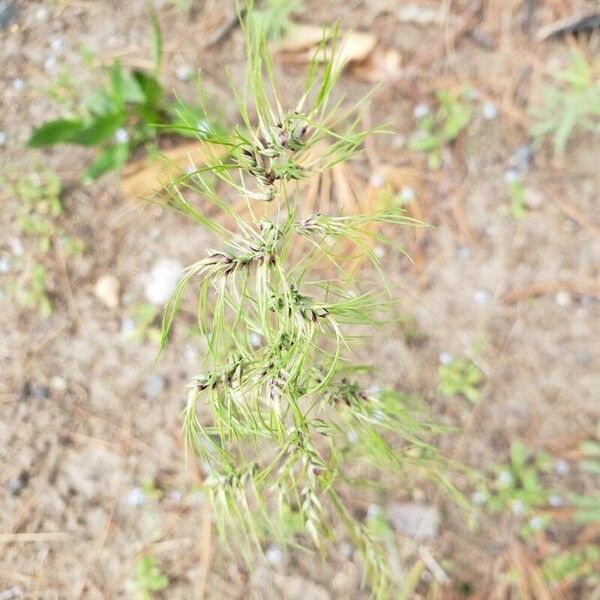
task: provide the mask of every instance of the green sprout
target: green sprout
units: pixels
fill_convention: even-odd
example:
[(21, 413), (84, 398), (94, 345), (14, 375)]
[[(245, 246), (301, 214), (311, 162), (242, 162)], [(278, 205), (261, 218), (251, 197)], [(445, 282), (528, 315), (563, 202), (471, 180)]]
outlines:
[(441, 165), (441, 151), (445, 145), (457, 139), (461, 132), (466, 128), (470, 121), (472, 113), (472, 108), (468, 101), (465, 93), (457, 93), (446, 90), (439, 90), (436, 95), (439, 107), (436, 113), (432, 114), (428, 111), (418, 117), (418, 128), (408, 142), (408, 149), (426, 153), (429, 167), (433, 170), (439, 169)]
[(149, 151), (158, 146), (161, 134), (191, 137), (196, 137), (199, 132), (210, 128), (203, 111), (196, 107), (166, 96), (159, 77), (162, 58), (162, 40), (156, 14), (150, 11), (154, 44), (155, 72), (151, 73), (141, 69), (125, 70), (117, 60), (109, 69), (107, 86), (92, 91), (80, 104), (75, 112), (59, 119), (46, 122), (34, 130), (28, 141), (29, 147), (45, 147), (63, 143), (98, 148), (99, 152), (85, 172), (86, 179), (96, 179), (107, 172), (120, 169), (138, 148), (145, 148)]
[[(569, 498), (570, 502), (575, 509), (574, 520), (581, 523), (591, 523), (600, 521), (600, 489), (597, 488), (594, 495), (587, 495), (571, 494)], [(583, 455), (578, 464), (579, 468), (584, 472), (594, 476), (600, 475), (600, 421), (597, 422), (596, 429), (596, 438), (582, 441), (580, 445), (580, 449)]]
[(568, 68), (557, 72), (554, 76), (555, 80), (563, 85), (546, 87), (543, 94), (542, 103), (533, 110), (533, 116), (536, 122), (531, 128), (530, 133), (537, 138), (552, 136), (554, 151), (555, 155), (560, 157), (564, 155), (569, 138), (576, 129), (582, 129), (598, 133), (600, 129), (600, 79), (598, 75), (598, 64), (590, 64), (581, 53), (575, 53)]
[(168, 587), (169, 581), (167, 577), (163, 574), (153, 558), (148, 555), (143, 555), (140, 559), (137, 565), (135, 575), (135, 580), (138, 596), (140, 600), (150, 600), (155, 592), (160, 592)]
[(482, 372), (470, 359), (456, 359), (452, 358), (447, 364), (440, 365), (438, 369), (438, 380), (439, 378), (438, 391), (445, 396), (450, 396), (461, 395), (474, 404), (479, 402), (481, 395), (480, 388), (483, 378)]
[[(190, 287), (195, 289), (198, 327), (204, 346), (200, 373), (192, 379), (182, 419), (188, 449), (201, 458), (207, 474), (204, 486), (223, 545), (248, 558), (255, 552), (261, 553), (265, 539), (325, 552), (337, 522), (344, 525), (347, 537), (363, 558), (364, 572), (374, 597), (386, 597), (389, 581), (384, 553), (369, 526), (343, 500), (345, 486), (373, 488), (373, 467), (397, 474), (407, 487), (420, 478), (429, 478), (455, 497), (461, 497), (447, 478), (448, 465), (427, 440), (442, 430), (427, 419), (422, 402), (392, 390), (375, 391), (367, 385), (369, 370), (357, 365), (351, 353), (352, 342), (373, 331), (386, 335), (381, 326), (393, 303), (384, 298), (369, 281), (353, 281), (348, 274), (356, 260), (366, 256), (380, 273), (381, 267), (369, 241), (380, 238), (376, 226), (415, 226), (400, 208), (369, 215), (305, 213), (300, 182), (356, 155), (369, 131), (360, 130), (362, 102), (350, 109), (330, 103), (331, 93), (343, 65), (327, 52), (326, 35), (309, 67), (305, 87), (294, 106), (284, 108), (275, 84), (264, 30), (251, 17), (242, 23), (247, 42), (247, 78), (238, 102), (242, 123), (227, 134), (209, 133), (200, 140), (207, 164), (167, 186), (169, 207), (215, 234), (220, 244), (186, 269), (163, 314), (162, 349), (167, 344), (173, 323)], [(193, 192), (219, 209), (227, 219), (215, 221), (194, 205)], [(212, 184), (215, 178), (235, 197), (225, 198)]]

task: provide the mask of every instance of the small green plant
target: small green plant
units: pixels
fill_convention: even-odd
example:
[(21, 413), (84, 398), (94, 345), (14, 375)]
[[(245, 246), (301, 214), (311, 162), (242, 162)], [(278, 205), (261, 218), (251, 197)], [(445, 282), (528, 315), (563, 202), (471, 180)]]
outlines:
[(545, 88), (541, 105), (532, 110), (535, 122), (530, 131), (533, 136), (537, 138), (552, 136), (554, 151), (557, 156), (563, 156), (569, 139), (573, 132), (578, 128), (598, 133), (600, 126), (600, 79), (598, 75), (598, 64), (590, 64), (581, 53), (573, 54), (569, 68), (557, 72), (554, 76), (556, 82), (563, 85), (549, 86)]
[(36, 245), (24, 267), (23, 281), (14, 286), (14, 295), (21, 306), (30, 309), (38, 309), (44, 317), (52, 313), (52, 305), (48, 292), (47, 278), (48, 274), (44, 262), (49, 252), (59, 246), (61, 251), (68, 255), (79, 254), (83, 248), (81, 241), (68, 234), (61, 225), (60, 221), (64, 211), (61, 199), (62, 184), (58, 176), (50, 171), (41, 171), (25, 176), (9, 175), (5, 181), (18, 203), (16, 214), (17, 226), (21, 234)]
[(434, 170), (440, 169), (441, 163), (441, 151), (445, 145), (457, 139), (460, 134), (467, 126), (470, 121), (472, 113), (472, 108), (465, 93), (457, 93), (446, 90), (439, 90), (436, 95), (439, 106), (438, 110), (433, 114), (426, 110), (418, 116), (417, 130), (408, 141), (408, 149), (426, 153), (429, 167)]
[[(595, 489), (595, 495), (585, 495), (571, 494), (569, 498), (570, 502), (575, 509), (574, 518), (575, 522), (585, 523), (600, 522), (600, 489)], [(594, 476), (600, 475), (600, 420), (596, 427), (596, 438), (582, 441), (580, 447), (583, 457), (578, 461), (579, 468), (584, 472)]]
[(505, 178), (510, 203), (509, 208), (510, 214), (514, 219), (519, 220), (525, 217), (527, 213), (527, 209), (525, 201), (525, 187), (522, 179), (516, 174), (509, 172)]
[(155, 305), (145, 303), (134, 306), (131, 312), (130, 320), (125, 321), (124, 334), (126, 338), (137, 343), (143, 343), (150, 341), (159, 344), (161, 339), (160, 322), (160, 311)]
[[(294, 107), (284, 108), (276, 89), (264, 30), (250, 17), (242, 23), (247, 41), (248, 67), (246, 85), (238, 100), (242, 123), (229, 134), (207, 134), (206, 166), (168, 186), (169, 207), (211, 231), (221, 245), (187, 268), (164, 312), (162, 346), (166, 345), (177, 312), (190, 285), (197, 291), (198, 326), (205, 349), (200, 373), (192, 380), (182, 425), (189, 449), (201, 457), (207, 473), (204, 489), (211, 502), (222, 542), (246, 556), (261, 550), (264, 539), (325, 551), (335, 523), (344, 525), (348, 538), (364, 558), (365, 574), (376, 597), (385, 598), (388, 581), (384, 554), (368, 525), (344, 502), (344, 487), (373, 487), (370, 475), (374, 467), (400, 475), (407, 484), (421, 477), (429, 478), (458, 497), (444, 470), (442, 459), (426, 439), (441, 430), (423, 414), (423, 403), (396, 391), (369, 389), (367, 369), (357, 364), (351, 353), (352, 340), (379, 327), (391, 305), (370, 282), (350, 279), (351, 265), (365, 254), (380, 271), (378, 260), (369, 243), (373, 235), (380, 241), (374, 225), (417, 225), (398, 208), (370, 215), (306, 213), (298, 182), (317, 172), (323, 172), (356, 154), (369, 131), (358, 130), (362, 103), (347, 111), (339, 103), (329, 107), (331, 90), (343, 66), (327, 53), (325, 40), (309, 66), (305, 88)], [(210, 219), (191, 203), (191, 190), (215, 205), (227, 218), (229, 225)], [(246, 210), (236, 209), (211, 186), (211, 173), (243, 201)], [(210, 410), (210, 420), (200, 419), (199, 405)], [(322, 268), (331, 263), (333, 275)], [(213, 150), (220, 145), (226, 153)], [(350, 241), (356, 251), (347, 250)]]
[(600, 585), (600, 548), (592, 545), (585, 545), (585, 546), (568, 550), (548, 557), (543, 563), (542, 568), (544, 579), (551, 584), (555, 585), (568, 581), (575, 585), (578, 581), (585, 586), (596, 587)]
[(148, 555), (144, 555), (140, 559), (136, 567), (135, 578), (137, 593), (140, 600), (150, 600), (154, 592), (158, 592), (166, 589), (169, 584), (168, 579), (162, 572), (152, 557)]
[(64, 143), (98, 148), (99, 152), (85, 172), (85, 178), (96, 179), (108, 171), (120, 169), (137, 149), (144, 147), (150, 151), (159, 145), (161, 134), (196, 137), (210, 128), (203, 111), (196, 107), (168, 97), (165, 93), (159, 77), (162, 55), (162, 43), (156, 15), (152, 13), (154, 45), (155, 72), (151, 73), (140, 69), (125, 71), (119, 61), (113, 63), (109, 71), (108, 84), (103, 88), (96, 89), (82, 101), (74, 114), (45, 123), (33, 131), (28, 142), (29, 147), (44, 147)]
[(551, 461), (549, 456), (543, 452), (529, 453), (523, 444), (515, 440), (510, 446), (510, 459), (508, 463), (494, 467), (495, 479), (477, 492), (479, 504), (483, 504), (492, 512), (508, 509), (517, 517), (528, 519), (522, 530), (523, 535), (529, 535), (544, 528), (551, 521), (548, 517), (533, 514), (535, 510), (547, 507), (549, 499), (553, 494), (540, 481), (540, 476), (551, 469)]
[(449, 396), (462, 395), (473, 403), (479, 402), (481, 396), (480, 387), (483, 380), (483, 373), (470, 359), (461, 359), (451, 358), (447, 364), (440, 365), (438, 369), (438, 380), (439, 378), (438, 390), (442, 395)]

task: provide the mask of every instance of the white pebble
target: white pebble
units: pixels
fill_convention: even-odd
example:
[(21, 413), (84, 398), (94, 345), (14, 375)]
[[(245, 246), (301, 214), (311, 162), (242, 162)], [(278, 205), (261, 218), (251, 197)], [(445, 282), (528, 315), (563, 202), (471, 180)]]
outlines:
[(512, 512), (517, 516), (522, 516), (525, 514), (526, 510), (524, 503), (520, 500), (517, 499), (512, 501), (511, 506)]
[(553, 466), (556, 473), (561, 476), (564, 476), (568, 474), (570, 470), (570, 466), (568, 462), (564, 459), (560, 459), (556, 461), (555, 462)]
[(6, 135), (4, 132), (0, 131), (0, 147), (5, 145), (6, 141)]
[(497, 485), (501, 488), (509, 488), (513, 483), (513, 476), (508, 470), (504, 470), (500, 472), (497, 478)]
[(57, 64), (57, 60), (56, 57), (52, 56), (48, 56), (45, 60), (44, 62), (44, 66), (45, 70), (50, 71), (54, 70), (55, 69)]
[(168, 258), (158, 259), (152, 267), (150, 273), (146, 276), (146, 280), (144, 288), (145, 297), (148, 302), (157, 305), (164, 305), (169, 299), (176, 287), (180, 277), (183, 268), (181, 264), (178, 260)]
[(571, 304), (571, 297), (569, 293), (563, 290), (563, 291), (558, 292), (555, 297), (556, 302), (561, 306), (567, 306)]
[(128, 142), (129, 140), (129, 136), (128, 132), (124, 129), (123, 128), (119, 128), (115, 133), (115, 139), (117, 143), (124, 144)]
[(0, 274), (5, 274), (9, 272), (11, 267), (10, 262), (10, 260), (6, 257), (0, 257)]
[(187, 81), (191, 79), (193, 72), (192, 68), (188, 65), (180, 65), (176, 70), (175, 74), (177, 78), (181, 81)]
[(414, 117), (418, 119), (422, 118), (428, 114), (429, 114), (429, 108), (427, 104), (425, 103), (418, 103), (414, 108), (413, 113)]
[(472, 500), (474, 504), (479, 505), (484, 505), (488, 498), (488, 494), (482, 491), (478, 491), (472, 494)]
[(496, 118), (498, 112), (497, 108), (495, 104), (491, 102), (485, 102), (482, 107), (482, 112), (484, 119), (488, 120), (492, 120)]
[(129, 334), (134, 332), (136, 328), (135, 322), (132, 318), (128, 317), (127, 317), (122, 320), (121, 325), (121, 332), (124, 334)]
[(533, 516), (529, 521), (529, 527), (533, 530), (538, 530), (542, 529), (544, 525), (544, 521), (541, 517), (537, 516)]
[(564, 501), (562, 497), (557, 495), (550, 495), (548, 499), (548, 504), (553, 507), (559, 507), (564, 505)]
[(103, 274), (97, 280), (94, 288), (94, 292), (97, 298), (109, 308), (115, 308), (119, 306), (120, 300), (121, 284), (117, 277), (112, 274)]
[(369, 184), (373, 187), (379, 188), (383, 186), (385, 184), (385, 180), (383, 176), (379, 173), (377, 172), (373, 172), (375, 173), (372, 173), (369, 180)]
[(259, 334), (255, 332), (251, 332), (249, 336), (249, 340), (252, 347), (254, 348), (258, 348), (260, 347), (262, 343), (262, 339), (260, 335)]
[(475, 291), (474, 297), (475, 301), (479, 304), (485, 304), (489, 303), (491, 299), (491, 295), (490, 294), (487, 290), (482, 289)]
[(272, 566), (276, 566), (281, 562), (283, 555), (282, 551), (279, 547), (275, 545), (271, 545), (266, 551), (265, 555), (267, 560)]
[(57, 51), (61, 49), (63, 45), (63, 42), (61, 38), (56, 37), (51, 40), (50, 45), (53, 51)]
[(141, 488), (136, 487), (130, 490), (127, 494), (125, 499), (127, 503), (131, 506), (138, 507), (143, 505), (146, 500), (146, 496)]
[(197, 356), (197, 355), (194, 349), (189, 346), (186, 346), (185, 351), (185, 355), (187, 360), (191, 362), (196, 360)]
[(452, 363), (453, 359), (453, 355), (451, 353), (447, 352), (441, 352), (438, 357), (439, 363), (446, 366)]
[(367, 513), (367, 518), (370, 519), (376, 518), (377, 516), (381, 514), (381, 507), (375, 504), (371, 504), (368, 506)]
[(381, 258), (383, 258), (384, 257), (386, 253), (385, 248), (382, 247), (382, 246), (376, 245), (373, 250), (376, 257)]
[(358, 436), (356, 432), (353, 430), (349, 430), (347, 434), (347, 438), (348, 440), (351, 444), (355, 444), (358, 440)]
[(25, 88), (25, 84), (24, 80), (20, 78), (16, 78), (15, 80), (14, 78), (12, 85), (15, 90), (19, 91)]
[(406, 185), (401, 188), (400, 193), (400, 198), (403, 202), (407, 203), (412, 201), (415, 197), (415, 192), (413, 188), (409, 186)]
[(182, 498), (182, 494), (179, 490), (175, 489), (170, 492), (169, 497), (172, 502), (176, 504), (180, 502)]
[(24, 248), (22, 243), (20, 239), (18, 238), (11, 238), (9, 241), (9, 245), (12, 253), (16, 256), (22, 256), (24, 252)]
[(504, 174), (504, 179), (506, 183), (512, 183), (518, 181), (520, 178), (518, 171), (515, 169), (507, 169)]
[(51, 378), (50, 385), (53, 390), (60, 392), (64, 392), (67, 388), (67, 383), (65, 379), (58, 375), (56, 375)]
[(472, 256), (472, 251), (470, 246), (461, 246), (457, 251), (458, 258), (461, 260), (467, 260), (471, 258)]

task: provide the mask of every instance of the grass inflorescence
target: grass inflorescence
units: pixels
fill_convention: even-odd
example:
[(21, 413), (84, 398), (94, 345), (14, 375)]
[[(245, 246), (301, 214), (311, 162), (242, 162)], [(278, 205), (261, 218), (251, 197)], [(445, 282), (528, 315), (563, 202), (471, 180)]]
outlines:
[[(416, 225), (399, 210), (370, 214), (303, 214), (301, 181), (355, 155), (369, 131), (359, 130), (361, 104), (348, 111), (338, 103), (330, 106), (331, 92), (342, 67), (329, 52), (328, 33), (309, 68), (305, 89), (297, 104), (288, 111), (279, 97), (264, 34), (251, 18), (243, 23), (247, 40), (248, 64), (245, 90), (238, 99), (242, 124), (227, 134), (203, 131), (198, 141), (205, 147), (206, 164), (167, 188), (170, 207), (216, 234), (222, 244), (186, 269), (164, 313), (161, 347), (167, 344), (172, 325), (189, 286), (196, 287), (198, 327), (205, 342), (202, 370), (192, 381), (182, 423), (188, 447), (203, 460), (207, 473), (205, 487), (212, 502), (216, 525), (224, 541), (247, 555), (254, 550), (261, 551), (264, 538), (323, 550), (340, 525), (363, 557), (366, 575), (376, 596), (383, 597), (388, 583), (382, 549), (343, 498), (343, 485), (359, 485), (375, 467), (401, 476), (404, 481), (424, 476), (453, 491), (443, 473), (437, 452), (424, 439), (440, 429), (426, 419), (419, 401), (393, 391), (369, 391), (363, 369), (354, 363), (349, 349), (358, 335), (379, 326), (391, 303), (370, 284), (349, 278), (349, 264), (364, 255), (380, 270), (371, 242), (381, 241), (378, 226)], [(220, 222), (209, 218), (191, 202), (190, 191), (198, 193), (228, 217)], [(239, 198), (239, 207), (218, 192), (226, 186)], [(331, 142), (323, 154), (315, 154), (315, 146), (325, 139)], [(350, 241), (356, 252), (349, 255), (346, 247)]]

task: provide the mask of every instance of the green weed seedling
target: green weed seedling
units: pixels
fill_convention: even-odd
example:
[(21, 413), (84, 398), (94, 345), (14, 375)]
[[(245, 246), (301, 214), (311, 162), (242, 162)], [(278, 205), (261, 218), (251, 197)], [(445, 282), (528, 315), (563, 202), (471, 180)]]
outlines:
[(148, 555), (144, 555), (140, 559), (137, 565), (135, 573), (135, 580), (136, 588), (139, 600), (150, 600), (155, 592), (159, 592), (166, 589), (169, 584), (168, 578), (162, 572), (152, 557)]
[(584, 545), (584, 546), (568, 550), (551, 556), (546, 559), (542, 566), (542, 572), (545, 580), (552, 585), (557, 585), (566, 581), (575, 582), (581, 582), (581, 584), (589, 588), (596, 588), (596, 593), (600, 584), (600, 547), (592, 545)]
[[(326, 34), (309, 67), (304, 90), (288, 109), (278, 95), (264, 31), (252, 17), (241, 21), (247, 44), (247, 76), (238, 98), (241, 123), (228, 134), (208, 133), (204, 148), (206, 166), (168, 186), (169, 207), (213, 233), (219, 245), (187, 268), (164, 312), (162, 346), (166, 345), (178, 311), (190, 286), (195, 290), (198, 326), (205, 345), (183, 414), (183, 428), (189, 451), (200, 458), (207, 474), (204, 488), (222, 544), (249, 561), (268, 541), (325, 552), (338, 523), (344, 527), (346, 538), (363, 558), (365, 576), (375, 597), (387, 597), (389, 579), (384, 551), (365, 521), (345, 501), (344, 489), (364, 489), (365, 494), (379, 486), (372, 478), (373, 468), (397, 475), (409, 486), (421, 478), (429, 478), (460, 499), (448, 476), (448, 465), (429, 442), (441, 429), (427, 419), (423, 402), (392, 390), (377, 391), (369, 386), (369, 370), (357, 364), (350, 347), (367, 333), (385, 334), (385, 314), (394, 304), (379, 292), (375, 283), (350, 279), (351, 266), (365, 254), (381, 274), (382, 270), (370, 244), (378, 225), (415, 226), (400, 208), (367, 215), (306, 213), (300, 182), (312, 174), (323, 172), (357, 154), (368, 132), (359, 129), (364, 101), (347, 110), (340, 101), (330, 106), (331, 91), (344, 65), (331, 52)], [(221, 211), (226, 219), (215, 220), (194, 206), (192, 191)], [(219, 191), (211, 184), (210, 174), (221, 183)], [(237, 200), (220, 195), (225, 187)]]
[(532, 111), (535, 122), (530, 131), (532, 136), (540, 139), (551, 135), (555, 154), (560, 157), (564, 155), (568, 141), (573, 132), (578, 128), (598, 133), (600, 129), (600, 78), (598, 74), (598, 63), (590, 64), (582, 54), (577, 53), (573, 55), (569, 68), (557, 72), (554, 77), (558, 85), (546, 87), (543, 93), (542, 103)]
[(408, 148), (412, 150), (427, 153), (428, 166), (433, 170), (439, 169), (441, 165), (441, 151), (445, 145), (457, 139), (460, 134), (469, 124), (473, 110), (467, 98), (465, 93), (456, 93), (445, 90), (439, 90), (436, 94), (439, 107), (435, 113), (426, 112), (418, 117), (417, 130), (408, 141)]
[(161, 134), (198, 138), (203, 136), (210, 127), (203, 110), (167, 96), (160, 81), (160, 70), (162, 58), (162, 41), (156, 15), (152, 13), (155, 71), (151, 73), (140, 69), (125, 70), (119, 62), (114, 62), (109, 70), (107, 86), (95, 90), (80, 103), (75, 112), (57, 120), (47, 122), (33, 131), (28, 142), (29, 147), (45, 147), (63, 143), (98, 148), (98, 154), (85, 172), (86, 179), (96, 179), (108, 171), (119, 170), (137, 149), (145, 147), (149, 150), (158, 146)]
[(470, 359), (460, 359), (452, 358), (447, 364), (443, 364), (438, 367), (438, 392), (445, 396), (451, 396), (462, 395), (471, 402), (475, 404), (479, 402), (481, 397), (480, 387), (483, 380), (483, 373)]
[(508, 509), (517, 517), (528, 519), (521, 532), (527, 536), (544, 528), (549, 522), (549, 518), (542, 516), (532, 516), (535, 510), (547, 507), (549, 499), (553, 494), (540, 481), (540, 476), (551, 469), (551, 459), (545, 452), (538, 452), (532, 455), (528, 452), (524, 445), (517, 441), (511, 443), (510, 452), (510, 462), (494, 467), (495, 480), (484, 489), (479, 490), (479, 494), (484, 504), (490, 511), (495, 512)]
[[(584, 496), (576, 494), (572, 494), (569, 499), (571, 504), (575, 509), (574, 520), (581, 523), (587, 523), (600, 522), (600, 489), (595, 489), (595, 495), (590, 495)], [(584, 472), (594, 476), (600, 475), (600, 420), (596, 427), (596, 438), (583, 441), (580, 446), (583, 456), (578, 463), (579, 468)]]
[(130, 320), (126, 321), (127, 326), (123, 332), (126, 338), (137, 343), (144, 343), (149, 341), (160, 345), (161, 335), (160, 326), (156, 323), (160, 315), (159, 309), (155, 305), (143, 303), (133, 307), (131, 314)]
[(60, 220), (63, 215), (63, 206), (60, 198), (62, 185), (58, 176), (49, 170), (22, 177), (11, 175), (6, 180), (8, 187), (18, 201), (17, 214), (17, 226), (21, 234), (37, 245), (24, 267), (25, 272), (25, 283), (14, 286), (14, 293), (20, 305), (29, 309), (38, 309), (43, 316), (51, 315), (52, 305), (47, 292), (47, 271), (42, 259), (59, 244), (66, 256), (80, 254), (84, 248), (81, 241), (69, 235), (60, 224)]

